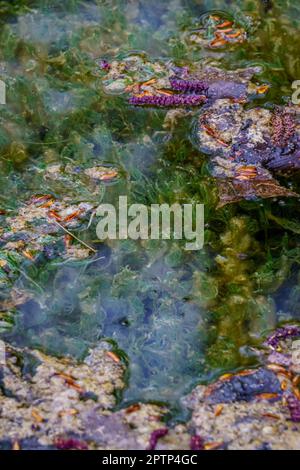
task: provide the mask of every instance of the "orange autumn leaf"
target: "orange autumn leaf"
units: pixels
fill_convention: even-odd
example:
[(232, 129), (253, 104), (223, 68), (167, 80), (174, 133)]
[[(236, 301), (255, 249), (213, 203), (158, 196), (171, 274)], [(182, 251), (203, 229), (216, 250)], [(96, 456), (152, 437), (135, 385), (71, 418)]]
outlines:
[(226, 22), (225, 20), (222, 24), (218, 24), (217, 27), (218, 29), (231, 26), (233, 25), (233, 22), (228, 20)]
[(109, 357), (115, 362), (118, 363), (120, 362), (120, 358), (113, 352), (111, 351), (107, 351), (106, 354)]

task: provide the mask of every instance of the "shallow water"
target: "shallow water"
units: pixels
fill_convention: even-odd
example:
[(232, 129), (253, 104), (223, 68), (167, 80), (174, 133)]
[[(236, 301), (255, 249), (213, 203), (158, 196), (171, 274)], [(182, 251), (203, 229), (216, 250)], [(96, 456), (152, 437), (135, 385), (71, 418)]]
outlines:
[[(282, 321), (299, 318), (300, 289), (299, 284), (299, 199), (247, 201), (216, 210), (216, 183), (210, 175), (207, 158), (196, 149), (190, 137), (192, 125), (189, 119), (183, 120), (172, 136), (163, 128), (165, 110), (132, 109), (124, 97), (104, 94), (95, 59), (125, 57), (133, 51), (147, 54), (149, 58), (173, 59), (178, 65), (186, 65), (202, 57), (221, 58), (224, 67), (233, 69), (258, 64), (264, 67), (262, 78), (271, 85), (270, 94), (253, 104), (281, 103), (292, 94), (291, 83), (300, 78), (298, 20), (300, 12), (297, 1), (278, 1), (273, 9), (266, 14), (260, 1), (208, 1), (176, 0), (161, 2), (143, 1), (43, 1), (31, 2), (32, 8), (5, 13), (0, 40), (0, 77), (7, 84), (7, 104), (1, 106), (0, 151), (1, 184), (0, 209), (7, 211), (0, 219), (6, 231), (6, 216), (12, 216), (34, 194), (50, 194), (71, 204), (84, 201), (96, 205), (102, 202), (117, 202), (119, 195), (128, 195), (129, 201), (142, 203), (205, 202), (205, 248), (198, 252), (185, 252), (183, 243), (172, 241), (112, 241), (103, 244), (96, 240), (95, 221), (88, 227), (88, 220), (76, 230), (76, 235), (96, 249), (96, 254), (84, 260), (64, 259), (61, 255), (63, 240), (48, 239), (50, 248), (35, 254), (34, 260), (11, 253), (9, 274), (0, 267), (1, 297), (4, 306), (13, 290), (28, 293), (27, 300), (0, 313), (2, 336), (17, 345), (35, 347), (55, 355), (69, 354), (80, 359), (102, 338), (113, 341), (118, 352), (129, 364), (128, 386), (120, 403), (138, 400), (165, 401), (177, 408), (180, 399), (194, 384), (208, 380), (221, 373), (259, 362), (254, 347), (260, 345), (266, 332)], [(187, 31), (197, 29), (202, 16), (220, 10), (249, 28), (249, 41), (222, 53), (186, 46), (181, 36)], [(87, 182), (82, 170), (99, 164), (111, 165), (119, 170), (119, 178), (109, 184)], [(72, 175), (66, 171), (54, 178), (47, 176), (47, 168), (56, 164), (72, 165)], [(300, 184), (296, 175), (284, 183), (296, 191)], [(281, 219), (279, 223), (269, 218), (270, 213)]]

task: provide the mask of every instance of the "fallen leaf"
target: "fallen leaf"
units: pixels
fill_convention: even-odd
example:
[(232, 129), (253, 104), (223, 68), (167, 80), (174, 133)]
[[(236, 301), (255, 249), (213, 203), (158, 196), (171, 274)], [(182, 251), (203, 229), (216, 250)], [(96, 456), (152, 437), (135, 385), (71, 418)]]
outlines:
[(113, 352), (111, 351), (107, 351), (106, 354), (109, 357), (115, 362), (118, 363), (120, 362), (120, 358)]
[(41, 416), (37, 410), (33, 408), (31, 412), (31, 414), (33, 418), (37, 423), (41, 423), (44, 422), (44, 418)]
[(225, 405), (219, 404), (218, 404), (215, 409), (215, 412), (214, 413), (216, 417), (220, 415), (222, 413), (224, 406)]
[(129, 414), (136, 411), (140, 410), (141, 407), (140, 404), (134, 404), (132, 405), (127, 408), (126, 408), (125, 412), (128, 414)]
[(204, 450), (210, 451), (208, 450), (214, 450), (222, 446), (223, 444), (224, 446), (224, 442), (213, 442), (209, 443), (206, 443), (204, 446)]
[(262, 393), (255, 396), (255, 398), (259, 400), (271, 400), (279, 397), (280, 396), (276, 393)]

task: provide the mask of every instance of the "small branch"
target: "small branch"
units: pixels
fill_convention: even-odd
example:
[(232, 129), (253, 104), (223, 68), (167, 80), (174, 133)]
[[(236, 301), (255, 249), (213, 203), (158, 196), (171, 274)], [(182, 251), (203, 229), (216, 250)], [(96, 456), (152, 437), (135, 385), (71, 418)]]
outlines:
[(81, 240), (73, 234), (68, 230), (61, 224), (56, 220), (53, 221), (69, 235), (76, 240), (81, 244), (83, 245), (91, 251), (95, 253), (97, 253), (97, 250), (96, 250), (83, 241)]

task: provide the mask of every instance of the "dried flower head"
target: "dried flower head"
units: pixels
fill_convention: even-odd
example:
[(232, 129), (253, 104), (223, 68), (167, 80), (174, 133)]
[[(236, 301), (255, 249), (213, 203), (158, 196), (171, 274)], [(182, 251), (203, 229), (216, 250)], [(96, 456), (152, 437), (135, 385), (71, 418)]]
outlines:
[(170, 84), (172, 89), (177, 91), (188, 92), (204, 92), (208, 89), (208, 85), (206, 82), (199, 80), (180, 79), (175, 77), (171, 77), (173, 78), (170, 78)]

